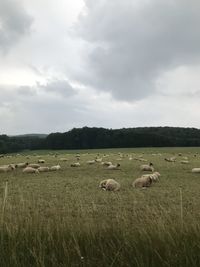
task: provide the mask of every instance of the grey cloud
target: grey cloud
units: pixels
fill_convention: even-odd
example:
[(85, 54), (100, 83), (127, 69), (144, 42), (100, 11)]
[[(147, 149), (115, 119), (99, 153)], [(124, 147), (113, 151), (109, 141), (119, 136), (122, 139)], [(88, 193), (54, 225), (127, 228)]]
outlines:
[(55, 80), (48, 83), (44, 86), (45, 85), (39, 85), (39, 89), (40, 88), (45, 91), (51, 93), (55, 93), (53, 94), (60, 95), (62, 97), (69, 97), (74, 95), (75, 94), (76, 94), (75, 90), (67, 81), (63, 80)]
[(127, 101), (141, 99), (146, 97), (156, 92), (156, 80), (164, 72), (182, 65), (199, 64), (200, 60), (200, 15), (199, 17), (200, 3), (198, 0), (192, 0), (189, 2), (185, 0), (180, 0), (168, 1), (162, 0), (140, 1), (137, 3), (131, 0), (112, 0), (108, 1), (102, 0), (97, 1), (85, 0), (86, 6), (86, 14), (80, 17), (77, 29), (81, 37), (89, 43), (90, 51), (86, 58), (86, 75), (78, 76), (83, 82), (100, 90), (109, 91), (115, 98)]
[(19, 39), (30, 31), (30, 29), (32, 22), (32, 18), (27, 13), (20, 2), (16, 0), (1, 0), (0, 3), (0, 48), (3, 52), (7, 52), (10, 47), (14, 45)]

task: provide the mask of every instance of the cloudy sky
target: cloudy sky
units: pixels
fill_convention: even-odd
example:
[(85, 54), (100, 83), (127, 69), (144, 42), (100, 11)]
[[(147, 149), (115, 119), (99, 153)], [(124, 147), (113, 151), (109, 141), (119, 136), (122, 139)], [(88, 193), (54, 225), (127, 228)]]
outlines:
[(112, 128), (147, 126), (172, 126), (195, 127), (200, 128), (200, 26), (200, 0), (96, 0), (0, 0), (0, 134), (8, 134), (64, 132), (74, 127), (93, 126)]

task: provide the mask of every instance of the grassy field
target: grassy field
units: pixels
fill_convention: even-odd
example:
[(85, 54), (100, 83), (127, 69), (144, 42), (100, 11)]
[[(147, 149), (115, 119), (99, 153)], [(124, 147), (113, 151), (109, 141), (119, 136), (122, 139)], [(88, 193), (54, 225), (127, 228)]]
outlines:
[[(51, 166), (59, 163), (62, 167), (60, 171), (35, 174), (24, 174), (21, 169), (6, 173), (0, 173), (0, 205), (1, 209), (0, 222), (0, 266), (24, 267), (33, 266), (59, 266), (124, 267), (132, 266), (157, 267), (200, 266), (200, 174), (191, 173), (192, 167), (200, 167), (200, 148), (146, 148), (142, 149), (114, 149), (79, 151), (43, 151), (25, 152), (19, 155), (13, 155), (0, 158), (0, 165), (27, 161), (31, 163), (36, 163), (40, 157), (45, 160), (44, 166)], [(134, 180), (141, 176), (140, 165), (144, 163), (134, 159), (140, 156), (155, 165), (155, 170), (161, 173), (160, 181), (147, 189), (135, 189), (131, 185)], [(110, 192), (99, 190), (99, 181), (109, 178), (113, 178), (121, 184), (121, 190), (117, 192)], [(108, 170), (100, 164), (87, 165), (85, 161), (93, 159), (97, 156), (105, 161), (110, 161), (121, 164), (121, 170)], [(81, 166), (77, 168), (70, 167), (71, 163), (76, 162), (76, 153), (79, 153)], [(176, 156), (176, 163), (166, 162), (163, 158)], [(179, 162), (186, 156), (191, 163), (184, 165)], [(63, 157), (68, 158), (67, 162), (59, 161)], [(130, 155), (134, 158), (129, 160)], [(177, 155), (182, 152), (182, 156)]]

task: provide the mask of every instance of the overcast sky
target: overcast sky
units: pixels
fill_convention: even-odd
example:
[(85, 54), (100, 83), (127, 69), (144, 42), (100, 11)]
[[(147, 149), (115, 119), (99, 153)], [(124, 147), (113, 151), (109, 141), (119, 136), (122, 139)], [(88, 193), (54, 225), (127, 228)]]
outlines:
[(167, 126), (200, 127), (200, 4), (199, 0), (84, 0), (0, 0), (0, 134), (9, 134), (65, 132), (75, 127), (81, 127), (85, 126), (113, 128), (149, 126)]

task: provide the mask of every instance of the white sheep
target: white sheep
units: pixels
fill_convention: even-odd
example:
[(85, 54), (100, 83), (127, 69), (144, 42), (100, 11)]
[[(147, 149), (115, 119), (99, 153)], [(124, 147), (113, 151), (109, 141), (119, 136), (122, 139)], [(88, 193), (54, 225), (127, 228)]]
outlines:
[(141, 171), (152, 171), (153, 173), (154, 170), (153, 165), (150, 161), (149, 165), (141, 165), (140, 168)]
[(176, 160), (176, 158), (174, 157), (170, 157), (172, 158), (165, 158), (165, 161), (170, 162), (175, 162)]
[(8, 164), (10, 165), (0, 166), (0, 172), (7, 172), (11, 171), (15, 169), (15, 167), (13, 167), (13, 164)]
[(63, 161), (68, 161), (68, 159), (66, 158), (61, 158), (58, 160)]
[(40, 159), (39, 158), (38, 163), (45, 163), (45, 160), (44, 159)]
[(113, 179), (108, 179), (101, 181), (99, 185), (100, 188), (107, 191), (119, 191), (120, 189), (120, 184), (116, 181)]
[(189, 164), (189, 161), (187, 160), (183, 160), (179, 162), (182, 164)]
[(56, 171), (61, 169), (61, 166), (59, 165), (54, 165), (56, 166), (51, 166), (50, 169), (50, 171)]
[(200, 168), (193, 168), (192, 171), (192, 173), (200, 173)]
[(28, 162), (24, 162), (22, 163), (17, 163), (16, 166), (18, 168), (25, 168), (28, 164)]
[(103, 162), (102, 161), (102, 158), (96, 158), (95, 161), (99, 163)]
[(159, 181), (159, 177), (161, 176), (159, 172), (155, 172), (151, 174), (146, 174), (141, 176), (144, 177), (151, 177), (152, 181), (152, 182), (156, 182)]
[(81, 164), (78, 162), (74, 163), (73, 164), (72, 162), (71, 167), (79, 167)]
[(112, 165), (112, 162), (101, 162), (101, 165), (105, 166), (109, 166)]
[(139, 178), (136, 179), (132, 184), (133, 187), (137, 187), (142, 188), (150, 187), (152, 183), (152, 179), (150, 175), (148, 176), (143, 176)]
[(28, 167), (37, 168), (41, 167), (40, 166), (40, 165), (36, 163), (31, 163), (33, 164), (29, 164)]
[(42, 166), (38, 168), (38, 171), (41, 172), (45, 172), (49, 171), (49, 167), (43, 166)]
[(27, 167), (23, 169), (23, 173), (39, 173), (38, 169), (31, 167), (27, 166)]
[(86, 162), (86, 163), (90, 165), (95, 164), (96, 161), (94, 160), (90, 160)]
[(115, 165), (112, 164), (107, 167), (108, 170), (119, 170), (120, 164), (118, 163)]

